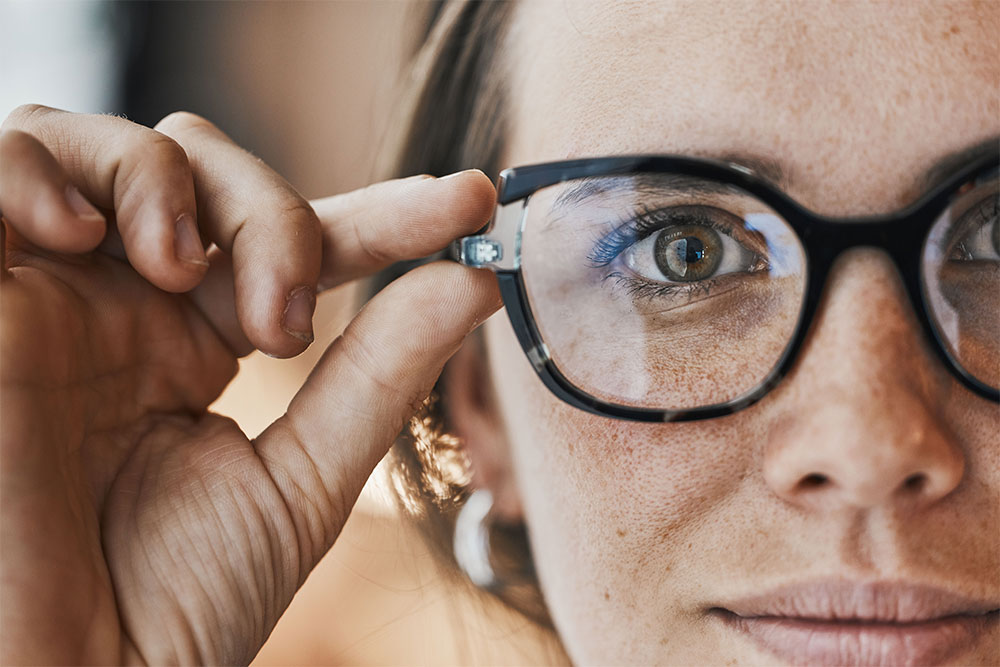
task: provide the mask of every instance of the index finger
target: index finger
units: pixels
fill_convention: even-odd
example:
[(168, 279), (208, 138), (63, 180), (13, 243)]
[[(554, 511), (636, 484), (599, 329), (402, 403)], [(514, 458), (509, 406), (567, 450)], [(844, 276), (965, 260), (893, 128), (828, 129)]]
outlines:
[[(495, 191), (488, 178), (479, 170), (471, 170), (438, 179), (424, 175), (382, 182), (351, 192), (310, 202), (319, 219), (317, 230), (322, 239), (303, 245), (308, 250), (322, 251), (321, 267), (318, 267), (318, 289), (327, 289), (374, 272), (394, 262), (427, 256), (445, 247), (458, 236), (473, 233), (485, 224), (492, 210)], [(217, 252), (212, 258), (212, 268), (191, 296), (237, 353), (245, 353), (257, 346), (246, 335), (246, 317), (238, 315), (233, 308), (232, 264), (238, 259)], [(302, 244), (303, 238), (294, 238), (287, 225), (267, 232), (272, 236), (278, 234), (283, 243)], [(285, 262), (278, 263), (285, 270), (301, 270), (307, 267), (294, 265), (295, 251), (285, 251)], [(215, 216), (204, 210), (201, 216), (210, 230)], [(262, 273), (260, 262), (244, 259), (243, 263)], [(273, 249), (283, 245), (274, 240), (268, 246)], [(199, 159), (194, 160), (196, 177), (199, 172)], [(236, 285), (237, 298), (241, 288)]]
[(373, 273), (395, 262), (421, 258), (441, 250), (458, 237), (475, 233), (489, 221), (495, 201), (495, 190), (489, 178), (480, 170), (472, 169), (439, 178), (422, 175), (382, 182), (349, 193), (311, 201), (312, 205), (320, 219), (323, 235), (323, 257), (319, 281), (323, 288), (330, 288), (347, 281)]

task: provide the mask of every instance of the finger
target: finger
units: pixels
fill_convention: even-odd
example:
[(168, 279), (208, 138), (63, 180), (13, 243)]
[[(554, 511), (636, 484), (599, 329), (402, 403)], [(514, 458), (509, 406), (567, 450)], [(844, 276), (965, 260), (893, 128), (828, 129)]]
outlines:
[(325, 289), (377, 271), (395, 262), (423, 257), (441, 250), (457, 237), (474, 233), (485, 225), (492, 213), (495, 200), (495, 190), (488, 177), (479, 170), (467, 170), (438, 179), (424, 175), (383, 182), (349, 193), (312, 201), (323, 227), (323, 259), (320, 282)]
[(287, 357), (301, 352), (313, 339), (312, 319), (322, 251), (319, 221), (309, 203), (287, 182), (258, 159), (237, 146), (220, 130), (206, 120), (189, 113), (174, 113), (162, 120), (155, 129), (175, 139), (186, 150), (192, 168), (199, 209), (199, 221), (209, 238), (232, 257), (236, 313), (243, 331), (254, 346), (273, 356)]
[(254, 351), (255, 347), (249, 340), (243, 330), (236, 310), (233, 279), (232, 257), (214, 246), (208, 252), (211, 265), (204, 279), (190, 294), (190, 298), (212, 325), (216, 333), (220, 336), (232, 353), (238, 357), (243, 357)]
[(82, 253), (94, 249), (105, 234), (105, 217), (93, 207), (71, 182), (69, 176), (43, 144), (29, 134), (15, 130), (0, 131), (0, 208), (6, 220), (28, 241), (48, 250), (65, 253)]
[(35, 105), (16, 108), (4, 123), (4, 128), (30, 134), (43, 144), (86, 198), (98, 207), (115, 211), (116, 224), (128, 259), (138, 272), (160, 288), (172, 292), (187, 291), (199, 282), (208, 265), (197, 227), (193, 180), (185, 153), (177, 143), (162, 134), (120, 118), (102, 115), (75, 114)]
[(486, 271), (470, 269), (451, 262), (438, 262), (417, 268), (385, 288), (365, 306), (341, 336), (327, 350), (282, 417), (260, 435), (255, 446), (282, 493), (295, 521), (306, 572), (331, 545), (369, 475), (409, 418), (431, 390), (447, 359), (458, 349), (464, 337), (502, 305), (494, 274)]
[[(393, 262), (427, 256), (445, 247), (457, 237), (474, 232), (484, 225), (492, 211), (495, 192), (488, 178), (479, 170), (470, 170), (438, 179), (425, 175), (378, 183), (356, 191), (311, 202), (320, 216), (322, 227), (323, 258), (319, 290), (327, 289), (382, 268)], [(229, 257), (220, 253), (212, 255), (212, 268), (191, 296), (237, 354), (247, 354), (253, 347), (242, 332), (232, 304), (233, 288), (228, 283)]]

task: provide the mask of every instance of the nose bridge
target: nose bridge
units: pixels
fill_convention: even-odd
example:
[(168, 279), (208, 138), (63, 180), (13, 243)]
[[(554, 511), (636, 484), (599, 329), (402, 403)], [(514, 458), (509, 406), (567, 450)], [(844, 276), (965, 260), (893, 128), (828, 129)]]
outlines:
[[(915, 204), (908, 210), (882, 216), (838, 218), (816, 216), (809, 218), (804, 234), (799, 230), (811, 262), (811, 277), (815, 280), (822, 276), (829, 276), (842, 256), (860, 250), (883, 254), (887, 267), (895, 268), (896, 282), (904, 291), (899, 303), (906, 303), (930, 354), (967, 389), (994, 402), (1000, 401), (1000, 390), (970, 373), (954, 355), (934, 319), (932, 304), (926, 302), (922, 260), (931, 227), (941, 216), (945, 202), (939, 196)], [(814, 304), (827, 292), (828, 284), (810, 285), (810, 299)], [(806, 305), (806, 316), (814, 315), (818, 306)]]
[[(933, 332), (928, 330), (924, 316), (919, 276), (922, 235), (917, 229), (926, 231), (926, 215), (840, 218), (816, 218), (810, 222), (808, 235), (803, 239), (811, 263), (810, 278), (816, 282), (809, 287), (814, 304), (811, 329), (816, 329), (819, 320), (838, 321), (830, 316), (831, 310), (842, 291), (840, 284), (851, 284), (856, 298), (881, 299), (897, 313), (896, 324), (906, 320), (914, 325), (910, 330), (916, 338), (926, 337), (927, 349), (936, 355), (933, 345)], [(868, 285), (880, 289), (866, 289), (859, 281), (868, 276)], [(882, 324), (890, 323), (883, 318)]]
[(934, 405), (949, 389), (949, 375), (935, 358), (923, 336), (893, 262), (883, 251), (864, 248), (846, 250), (836, 259), (817, 315), (793, 372), (779, 392), (786, 396), (771, 435), (765, 457), (765, 477), (776, 493), (793, 502), (812, 505), (869, 507), (904, 497), (928, 500), (947, 494), (961, 478), (964, 465), (961, 453)]
[[(863, 381), (871, 373), (880, 381), (909, 380), (905, 384), (913, 388), (913, 381), (925, 386), (930, 378), (944, 379), (946, 370), (938, 362), (931, 340), (921, 321), (919, 284), (908, 280), (907, 272), (915, 267), (907, 265), (908, 259), (887, 248), (870, 244), (872, 236), (857, 232), (844, 241), (827, 243), (826, 282), (814, 286), (819, 293), (811, 324), (797, 366), (808, 368), (832, 356), (838, 359), (836, 375), (853, 381), (855, 395), (860, 391), (874, 391), (880, 384)], [(892, 373), (873, 373), (883, 366)]]
[(932, 214), (925, 206), (917, 210), (886, 215), (831, 218), (822, 216), (813, 216), (805, 227), (805, 243), (809, 255), (816, 263), (830, 267), (839, 261), (842, 255), (858, 249), (879, 250), (901, 274), (907, 275), (919, 267), (919, 256)]

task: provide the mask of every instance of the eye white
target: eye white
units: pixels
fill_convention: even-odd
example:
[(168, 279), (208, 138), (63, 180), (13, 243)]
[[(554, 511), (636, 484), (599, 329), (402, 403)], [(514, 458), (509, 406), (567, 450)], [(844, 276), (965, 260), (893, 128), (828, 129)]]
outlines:
[[(663, 230), (658, 230), (641, 241), (634, 244), (623, 253), (625, 265), (633, 272), (650, 281), (672, 284), (687, 284), (682, 282), (671, 280), (664, 275), (659, 269), (655, 258), (655, 246), (656, 238)], [(721, 261), (715, 272), (707, 278), (715, 277), (731, 273), (748, 271), (752, 267), (755, 255), (739, 243), (723, 232), (717, 232), (722, 245), (721, 252)]]

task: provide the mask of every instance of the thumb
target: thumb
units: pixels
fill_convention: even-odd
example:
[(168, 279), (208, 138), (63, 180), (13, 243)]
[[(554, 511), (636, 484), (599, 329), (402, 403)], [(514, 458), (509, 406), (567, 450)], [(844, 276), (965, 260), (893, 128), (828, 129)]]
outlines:
[(459, 348), (464, 338), (502, 305), (495, 277), (490, 271), (472, 269), (450, 262), (436, 262), (413, 270), (389, 285), (368, 303), (327, 350), (289, 406), (287, 412), (259, 436), (254, 445), (288, 506), (299, 543), (299, 571), (302, 579), (335, 541), (370, 473), (392, 445), (400, 430), (428, 395), (448, 358)]

